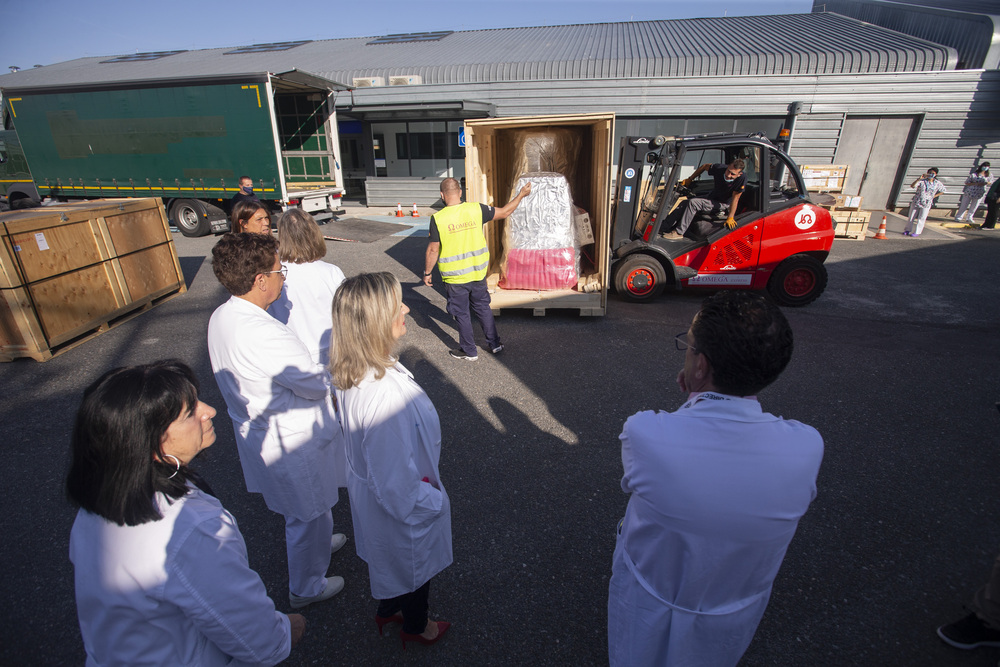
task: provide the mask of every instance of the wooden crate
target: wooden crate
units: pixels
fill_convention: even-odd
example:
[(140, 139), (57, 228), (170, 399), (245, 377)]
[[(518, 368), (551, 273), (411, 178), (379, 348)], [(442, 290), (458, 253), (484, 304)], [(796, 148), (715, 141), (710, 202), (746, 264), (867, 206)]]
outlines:
[(835, 237), (840, 238), (846, 238), (856, 240), (865, 240), (870, 221), (871, 211), (843, 210), (832, 210), (831, 215), (836, 224)]
[(28, 356), (42, 362), (117, 324), (163, 300), (187, 291), (160, 199), (121, 199), (89, 201), (8, 213), (0, 218), (0, 361)]
[(845, 184), (849, 168), (847, 165), (801, 165), (800, 170), (807, 190), (818, 192), (842, 192)]
[(496, 314), (507, 308), (527, 308), (537, 315), (544, 315), (547, 309), (573, 309), (584, 315), (605, 315), (609, 273), (610, 195), (614, 114), (583, 114), (471, 120), (466, 121), (466, 180), (467, 200), (498, 207), (508, 203), (514, 183), (510, 173), (516, 157), (513, 153), (511, 134), (517, 130), (541, 130), (547, 128), (568, 128), (579, 134), (583, 146), (575, 181), (570, 183), (574, 198), (589, 214), (593, 227), (595, 242), (593, 246), (585, 246), (585, 250), (594, 260), (585, 264), (576, 289), (544, 290), (505, 290), (498, 287), (504, 239), (504, 220), (496, 220), (487, 225), (487, 237), (491, 258), (488, 280), (491, 292), (491, 307)]

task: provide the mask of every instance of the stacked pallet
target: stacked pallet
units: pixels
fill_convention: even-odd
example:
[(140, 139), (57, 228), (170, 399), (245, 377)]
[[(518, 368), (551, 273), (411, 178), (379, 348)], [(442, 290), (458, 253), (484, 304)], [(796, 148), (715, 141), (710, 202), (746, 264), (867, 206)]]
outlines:
[(862, 197), (846, 195), (843, 192), (849, 169), (848, 165), (805, 165), (800, 168), (808, 191), (832, 196), (834, 202), (820, 205), (830, 211), (833, 222), (836, 237), (858, 240), (865, 240), (870, 220), (871, 212), (861, 210)]
[(22, 357), (44, 361), (94, 336), (170, 297), (187, 291), (161, 201), (157, 198), (97, 200), (6, 213), (0, 216), (0, 362)]

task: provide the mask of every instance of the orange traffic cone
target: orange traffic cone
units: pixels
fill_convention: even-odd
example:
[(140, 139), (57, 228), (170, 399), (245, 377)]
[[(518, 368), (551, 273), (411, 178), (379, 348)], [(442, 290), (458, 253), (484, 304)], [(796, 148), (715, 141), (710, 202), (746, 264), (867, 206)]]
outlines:
[(412, 210), (411, 217), (420, 217), (420, 215), (417, 209), (417, 206), (414, 202)]
[(395, 215), (395, 217), (405, 217), (402, 211), (401, 207), (401, 203), (397, 203), (397, 209)]
[(877, 232), (873, 239), (883, 240), (887, 239), (886, 232), (886, 217), (884, 214)]

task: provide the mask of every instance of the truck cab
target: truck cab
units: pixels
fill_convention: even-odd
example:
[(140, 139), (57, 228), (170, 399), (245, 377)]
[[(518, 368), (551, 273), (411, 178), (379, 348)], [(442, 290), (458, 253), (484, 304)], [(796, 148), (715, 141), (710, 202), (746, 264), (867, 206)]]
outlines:
[[(654, 299), (666, 288), (700, 287), (767, 290), (778, 303), (788, 306), (804, 306), (817, 298), (828, 283), (824, 263), (833, 244), (834, 232), (830, 214), (811, 200), (796, 164), (762, 134), (717, 134), (677, 137), (626, 137), (622, 139), (611, 233), (612, 282), (619, 295), (632, 302)], [(735, 158), (744, 160), (746, 185), (734, 213), (735, 229), (727, 229), (725, 212), (719, 218), (697, 217), (682, 239), (664, 238), (690, 198), (705, 197), (714, 185), (707, 175), (685, 187), (682, 183), (702, 164), (729, 164)]]

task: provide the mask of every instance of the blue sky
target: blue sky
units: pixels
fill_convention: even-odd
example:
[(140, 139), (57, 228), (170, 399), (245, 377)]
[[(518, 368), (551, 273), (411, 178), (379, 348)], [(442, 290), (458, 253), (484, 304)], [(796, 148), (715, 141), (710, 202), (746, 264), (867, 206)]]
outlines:
[(139, 0), (0, 0), (4, 29), (0, 41), (0, 73), (6, 73), (11, 65), (24, 69), (84, 57), (168, 50), (210, 48), (305, 39), (314, 40), (440, 30), (469, 30), (491, 28), (721, 16), (799, 13), (811, 12), (812, 0), (714, 0), (708, 3), (691, 0), (470, 0), (464, 2), (411, 0), (407, 2), (374, 0), (347, 3), (342, 0), (245, 0), (223, 3), (210, 0), (165, 0), (146, 2)]

